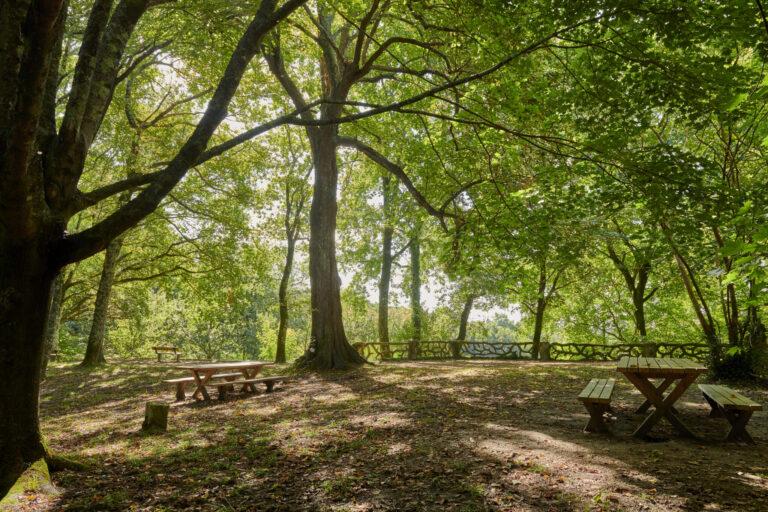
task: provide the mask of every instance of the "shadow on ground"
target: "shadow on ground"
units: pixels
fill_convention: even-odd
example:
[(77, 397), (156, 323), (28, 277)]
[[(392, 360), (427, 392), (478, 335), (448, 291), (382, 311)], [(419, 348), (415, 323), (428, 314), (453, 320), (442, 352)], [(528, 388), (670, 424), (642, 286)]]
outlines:
[[(643, 419), (632, 412), (643, 398), (608, 365), (518, 362), (464, 361), (380, 365), (345, 374), (310, 377), (267, 394), (251, 395), (203, 406), (187, 403), (172, 408), (170, 432), (158, 437), (138, 433), (146, 400), (172, 399), (172, 390), (154, 384), (175, 371), (170, 366), (144, 363), (117, 365), (86, 374), (57, 365), (47, 383), (43, 404), (44, 429), (54, 448), (91, 459), (93, 468), (84, 473), (63, 472), (55, 477), (64, 493), (50, 502), (30, 500), (38, 509), (61, 510), (329, 510), (370, 511), (378, 510), (523, 511), (646, 510), (656, 511), (763, 510), (768, 493), (768, 431), (765, 412), (754, 415), (750, 429), (758, 444), (754, 447), (720, 443), (727, 427), (724, 421), (708, 418), (706, 405), (693, 386), (678, 403), (683, 420), (699, 434), (700, 441), (680, 440), (666, 423), (654, 431), (660, 442), (635, 441), (629, 434)], [(614, 435), (609, 437), (581, 433), (588, 416), (575, 397), (589, 378), (616, 376)], [(762, 403), (768, 402), (766, 390), (741, 390)]]

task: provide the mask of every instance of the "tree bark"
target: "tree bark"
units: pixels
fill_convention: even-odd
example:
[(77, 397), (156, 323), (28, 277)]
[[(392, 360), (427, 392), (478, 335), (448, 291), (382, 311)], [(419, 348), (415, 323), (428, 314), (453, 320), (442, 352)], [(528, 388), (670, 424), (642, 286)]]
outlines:
[(279, 298), (279, 321), (275, 363), (286, 363), (286, 342), (287, 328), (289, 317), (289, 312), (287, 298), (295, 251), (295, 239), (288, 232), (286, 257), (278, 292)]
[(391, 281), (392, 255), (392, 242), (394, 231), (391, 215), (391, 178), (388, 174), (382, 177), (382, 185), (384, 224), (382, 231), (382, 244), (381, 267), (378, 289), (379, 293), (378, 302), (378, 335), (382, 357), (387, 359), (391, 356), (388, 324), (389, 320), (389, 297)]
[(536, 305), (534, 330), (532, 340), (532, 350), (531, 357), (534, 359), (538, 359), (539, 355), (545, 310), (547, 305), (546, 287), (547, 283), (547, 276), (545, 268), (543, 266), (540, 271), (538, 291), (538, 295)]
[(627, 289), (632, 297), (633, 309), (633, 314), (636, 330), (643, 340), (647, 337), (647, 331), (644, 304), (653, 294), (655, 290), (646, 296), (645, 292), (651, 271), (651, 265), (646, 261), (642, 261), (638, 254), (632, 254), (635, 259), (635, 263), (633, 271), (628, 268), (623, 259), (619, 257), (609, 242), (607, 245), (608, 254), (614, 265), (620, 272), (624, 278)]
[(309, 259), (311, 294), (312, 320), (310, 345), (307, 352), (297, 363), (301, 366), (316, 369), (346, 369), (364, 364), (365, 360), (349, 343), (343, 326), (339, 276), (336, 256), (337, 184), (338, 178), (336, 136), (336, 126), (318, 127), (309, 132), (315, 176), (310, 217)]
[(4, 240), (0, 247), (0, 330), (3, 334), (3, 340), (0, 344), (0, 368), (4, 383), (0, 388), (0, 491), (3, 496), (18, 477), (30, 463), (46, 457), (46, 450), (41, 436), (38, 409), (47, 310), (50, 303), (52, 286), (57, 272), (51, 271), (45, 256), (46, 243), (35, 240), (13, 240)]
[(48, 312), (46, 324), (44, 347), (44, 353), (41, 373), (43, 378), (45, 378), (50, 354), (58, 351), (58, 346), (62, 307), (65, 289), (64, 276), (61, 271), (54, 281), (51, 294), (51, 301)]
[(86, 353), (80, 366), (89, 367), (105, 364), (104, 346), (109, 307), (116, 269), (123, 243), (123, 237), (119, 237), (111, 242), (107, 247), (96, 297), (92, 323), (87, 344)]
[(674, 255), (683, 283), (703, 332), (706, 340), (710, 346), (711, 356), (715, 362), (721, 360), (721, 349), (714, 322), (712, 318), (703, 296), (700, 292), (698, 287), (690, 270), (682, 255), (675, 251)]
[[(729, 283), (726, 287), (725, 299), (723, 305), (724, 314), (728, 335), (729, 345), (734, 346), (741, 346), (742, 342), (740, 324), (739, 309), (736, 294), (736, 289), (734, 283)], [(730, 271), (730, 268), (725, 269)]]
[(467, 330), (469, 318), (474, 302), (474, 296), (470, 295), (466, 299), (461, 314), (458, 334), (457, 338), (452, 346), (453, 357), (457, 359), (461, 357), (461, 351), (463, 346), (466, 341)]
[(647, 331), (644, 304), (653, 292), (647, 296), (645, 295), (650, 269), (650, 265), (646, 264), (641, 264), (638, 269), (638, 274), (637, 283), (632, 290), (632, 294), (635, 324), (637, 331), (643, 340), (647, 337)]
[(410, 255), (411, 284), (410, 288), (411, 318), (412, 326), (411, 341), (409, 344), (409, 358), (414, 358), (418, 356), (419, 350), (419, 345), (422, 335), (421, 283), (420, 256), (420, 244), (419, 235), (417, 232), (411, 239), (409, 248)]
[(692, 306), (702, 329), (706, 341), (710, 348), (710, 357), (715, 364), (721, 360), (721, 348), (715, 323), (710, 309), (702, 292), (696, 281), (694, 273), (675, 243), (672, 237), (671, 231), (665, 222), (660, 222), (660, 227), (668, 242), (679, 271), (680, 276), (690, 300)]

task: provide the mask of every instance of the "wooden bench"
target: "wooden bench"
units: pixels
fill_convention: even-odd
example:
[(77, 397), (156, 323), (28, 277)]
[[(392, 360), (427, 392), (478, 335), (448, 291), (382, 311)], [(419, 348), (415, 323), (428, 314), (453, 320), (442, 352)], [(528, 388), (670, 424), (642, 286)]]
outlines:
[(173, 354), (175, 356), (176, 362), (180, 361), (181, 352), (175, 347), (171, 346), (153, 346), (152, 348), (156, 353), (158, 362), (161, 362), (162, 358), (161, 359), (162, 354), (169, 353)]
[[(162, 382), (174, 385), (176, 389), (176, 401), (184, 401), (186, 398), (185, 390), (187, 385), (196, 383), (194, 377), (184, 377), (182, 378), (178, 378), (165, 380)], [(225, 373), (223, 374), (217, 374), (211, 377), (212, 379), (227, 380), (229, 385), (232, 380), (242, 377), (242, 373)], [(220, 383), (211, 383), (211, 385), (218, 384)]]
[(244, 391), (250, 389), (251, 392), (257, 392), (254, 385), (261, 383), (265, 384), (267, 393), (272, 392), (275, 384), (279, 382), (284, 382), (288, 381), (292, 378), (288, 376), (271, 376), (267, 377), (244, 379), (223, 383), (214, 383), (218, 390), (218, 399), (225, 399), (227, 392), (232, 390), (235, 385), (242, 385)]
[(590, 419), (584, 430), (587, 432), (592, 432), (609, 433), (608, 429), (603, 417), (604, 413), (610, 411), (610, 403), (615, 384), (615, 379), (592, 379), (581, 392), (578, 397), (590, 414)]
[(731, 428), (725, 440), (730, 441), (743, 441), (754, 445), (754, 440), (746, 430), (746, 426), (754, 411), (762, 410), (762, 405), (748, 398), (725, 386), (710, 384), (700, 384), (699, 387), (705, 399), (711, 407), (710, 417), (724, 417), (729, 421)]
[(275, 384), (280, 382), (284, 383), (291, 380), (291, 376), (270, 376), (254, 379), (253, 379), (255, 383), (262, 383), (266, 385), (266, 392), (272, 392)]

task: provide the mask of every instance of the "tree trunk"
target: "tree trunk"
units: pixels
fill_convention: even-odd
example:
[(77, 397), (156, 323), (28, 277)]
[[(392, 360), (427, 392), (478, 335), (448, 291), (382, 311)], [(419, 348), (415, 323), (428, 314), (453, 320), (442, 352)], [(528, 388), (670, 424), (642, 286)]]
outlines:
[(711, 357), (715, 363), (721, 360), (721, 348), (713, 320), (703, 297), (700, 293), (687, 264), (681, 255), (676, 250), (674, 256), (677, 263), (681, 278), (703, 332), (706, 340), (710, 347)]
[(411, 341), (409, 344), (409, 358), (414, 358), (418, 356), (419, 348), (418, 346), (422, 336), (422, 317), (421, 300), (420, 246), (419, 234), (418, 233), (412, 237), (410, 245), (410, 259), (411, 281), (410, 293), (412, 329)]
[(645, 302), (642, 297), (638, 297), (636, 293), (633, 296), (634, 313), (634, 317), (637, 330), (642, 339), (645, 339), (647, 336), (646, 319), (645, 320), (644, 304)]
[(310, 227), (309, 256), (312, 316), (311, 339), (307, 353), (297, 363), (301, 366), (316, 369), (346, 369), (364, 364), (365, 360), (348, 342), (343, 325), (339, 278), (336, 256), (336, 244), (337, 186), (338, 174), (335, 136), (336, 128), (332, 126), (315, 128), (310, 137), (315, 176), (312, 203), (310, 211)]
[(723, 306), (727, 329), (729, 342), (729, 345), (734, 346), (741, 346), (740, 325), (740, 320), (735, 285), (731, 283), (726, 286), (726, 292), (725, 301)]
[(58, 342), (61, 318), (62, 305), (65, 291), (64, 278), (63, 272), (60, 272), (54, 281), (51, 294), (51, 301), (47, 315), (43, 357), (41, 375), (45, 378), (48, 363), (51, 353), (58, 351)]
[(543, 267), (540, 272), (540, 275), (538, 291), (538, 296), (536, 304), (534, 329), (532, 341), (533, 344), (531, 354), (532, 359), (538, 359), (539, 355), (544, 316), (547, 303), (546, 292), (546, 287), (547, 281), (546, 276), (546, 272)]
[(391, 196), (391, 178), (388, 174), (382, 177), (382, 188), (384, 220), (384, 226), (382, 232), (382, 244), (381, 267), (380, 277), (378, 289), (379, 293), (378, 302), (378, 335), (382, 357), (387, 358), (391, 357), (389, 332), (388, 328), (389, 296), (391, 280), (392, 256), (392, 242), (394, 230), (392, 223), (390, 208)]
[(0, 330), (3, 334), (3, 340), (0, 344), (0, 373), (3, 377), (3, 384), (0, 388), (0, 471), (0, 496), (4, 495), (18, 477), (29, 465), (46, 456), (46, 450), (40, 432), (38, 402), (40, 389), (42, 360), (44, 355), (46, 316), (51, 297), (52, 285), (57, 273), (50, 268), (45, 258), (48, 244), (35, 240), (14, 238), (2, 240), (0, 257)]
[(289, 316), (287, 297), (295, 250), (295, 240), (289, 235), (287, 241), (287, 249), (285, 262), (279, 288), (279, 322), (275, 363), (286, 363), (286, 343), (287, 327)]
[(466, 340), (467, 330), (469, 318), (473, 305), (474, 297), (471, 295), (466, 298), (463, 308), (460, 320), (458, 336), (452, 346), (453, 358), (461, 358), (461, 350)]
[(118, 261), (124, 239), (120, 237), (111, 242), (106, 249), (101, 276), (97, 292), (92, 323), (84, 359), (80, 366), (89, 367), (106, 363), (104, 355), (104, 342), (106, 334), (106, 325), (112, 289)]
[[(646, 320), (645, 316), (644, 305), (647, 299), (645, 297), (645, 286), (641, 286), (639, 284), (635, 288), (632, 293), (635, 323), (637, 331), (641, 338), (645, 339), (647, 335)], [(639, 283), (643, 283), (642, 279)]]

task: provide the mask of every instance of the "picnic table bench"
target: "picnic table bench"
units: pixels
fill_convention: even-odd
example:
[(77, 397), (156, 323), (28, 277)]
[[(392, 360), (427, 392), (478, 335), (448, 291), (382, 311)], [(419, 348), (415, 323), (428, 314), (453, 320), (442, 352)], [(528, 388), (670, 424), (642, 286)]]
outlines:
[(748, 398), (725, 386), (710, 384), (699, 384), (698, 386), (704, 397), (711, 407), (710, 417), (725, 417), (729, 422), (731, 427), (725, 441), (744, 441), (754, 445), (754, 441), (746, 430), (746, 426), (754, 411), (762, 410), (762, 405)]
[[(179, 378), (163, 380), (163, 382), (174, 385), (176, 392), (176, 401), (184, 401), (186, 398), (186, 386), (195, 382), (195, 377), (182, 377)], [(220, 374), (212, 375), (211, 379), (220, 380), (234, 380), (242, 376), (240, 373), (224, 373)]]
[(279, 376), (257, 377), (263, 367), (273, 363), (262, 361), (241, 361), (239, 362), (205, 363), (184, 365), (178, 367), (191, 372), (193, 376), (167, 380), (163, 381), (176, 386), (176, 396), (178, 401), (186, 399), (185, 388), (189, 383), (194, 383), (196, 387), (192, 395), (194, 399), (211, 400), (210, 396), (207, 390), (208, 386), (217, 388), (219, 398), (224, 399), (228, 392), (234, 391), (234, 386), (241, 386), (242, 392), (256, 392), (256, 384), (265, 384), (267, 392), (271, 392), (276, 383), (290, 380), (290, 376)]
[(584, 430), (587, 432), (593, 432), (608, 433), (608, 428), (604, 421), (603, 415), (610, 410), (610, 403), (615, 384), (615, 379), (599, 379), (595, 378), (590, 380), (586, 387), (582, 390), (578, 397), (590, 414), (590, 419)]
[(174, 355), (177, 363), (180, 361), (181, 352), (176, 347), (172, 346), (153, 346), (152, 349), (156, 352), (158, 362), (162, 361), (161, 356), (164, 354), (169, 353)]

